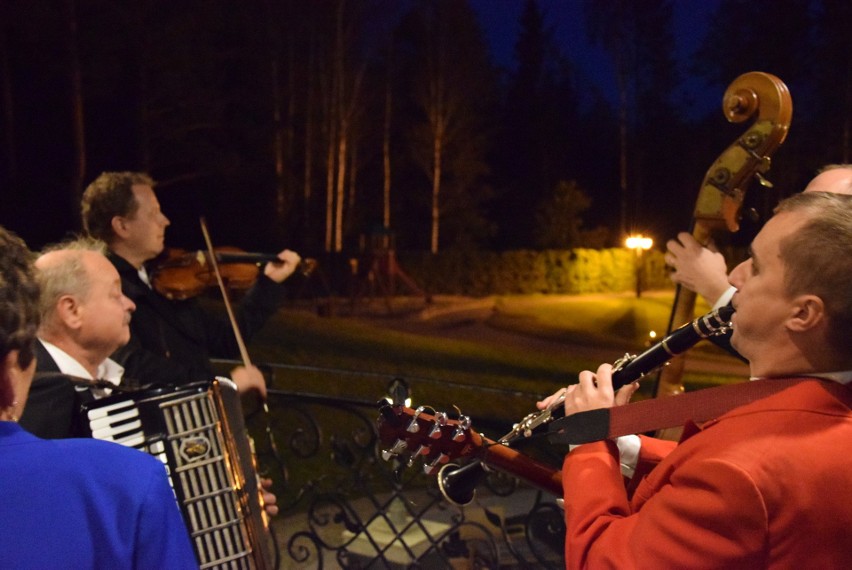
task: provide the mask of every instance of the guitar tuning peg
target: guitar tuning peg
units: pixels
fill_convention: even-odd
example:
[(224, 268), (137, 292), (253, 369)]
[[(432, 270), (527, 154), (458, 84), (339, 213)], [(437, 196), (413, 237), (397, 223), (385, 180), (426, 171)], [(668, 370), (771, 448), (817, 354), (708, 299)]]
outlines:
[(471, 421), (470, 417), (466, 416), (460, 416), (458, 422), (457, 428), (451, 437), (454, 442), (460, 442), (464, 440), (467, 431), (471, 425)]
[(408, 433), (417, 433), (420, 428), (418, 422), (418, 418), (421, 413), (425, 410), (425, 406), (419, 406), (415, 411), (412, 417), (412, 419), (407, 428)]
[(431, 463), (424, 465), (424, 473), (428, 475), (433, 475), (439, 468), (441, 466), (449, 461), (449, 456), (441, 452)]
[(403, 452), (407, 447), (407, 443), (401, 439), (397, 439), (393, 446), (390, 449), (382, 451), (382, 458), (387, 461)]
[(775, 186), (759, 172), (755, 172), (755, 176), (757, 179), (760, 185), (767, 188), (772, 188)]
[(431, 446), (421, 444), (412, 454), (409, 458), (406, 465), (410, 468), (420, 456), (428, 456), (431, 452)]
[(440, 412), (436, 412), (434, 416), (434, 425), (429, 434), (428, 437), (434, 439), (439, 439), (441, 436), (441, 428), (447, 424), (447, 417), (446, 413)]

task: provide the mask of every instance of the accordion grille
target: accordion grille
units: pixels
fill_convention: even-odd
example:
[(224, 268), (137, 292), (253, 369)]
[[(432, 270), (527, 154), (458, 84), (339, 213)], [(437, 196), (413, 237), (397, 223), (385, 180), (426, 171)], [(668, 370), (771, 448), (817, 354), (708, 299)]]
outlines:
[(167, 444), (175, 461), (171, 476), (174, 485), (182, 491), (180, 499), (202, 568), (251, 568), (251, 546), (240, 514), (238, 498), (219, 421), (209, 393), (204, 393), (160, 404), (167, 430)]

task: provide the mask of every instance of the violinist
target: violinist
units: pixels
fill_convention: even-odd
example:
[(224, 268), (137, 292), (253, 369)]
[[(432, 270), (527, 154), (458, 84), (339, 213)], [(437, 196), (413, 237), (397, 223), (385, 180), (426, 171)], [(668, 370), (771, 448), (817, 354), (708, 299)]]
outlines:
[[(154, 190), (155, 181), (143, 172), (105, 172), (85, 189), (81, 204), (83, 228), (90, 236), (105, 241), (109, 250), (108, 257), (119, 272), (124, 294), (136, 304), (136, 310), (131, 325), (131, 340), (112, 357), (124, 366), (127, 375), (153, 382), (181, 384), (210, 378), (213, 374), (209, 358), (233, 358), (239, 355), (239, 347), (230, 323), (206, 312), (196, 299), (170, 300), (153, 288), (146, 264), (163, 252), (165, 231), (170, 222), (162, 212)], [(286, 249), (277, 254), (280, 262), (267, 264), (236, 310), (236, 321), (246, 342), (258, 331), (279, 306), (284, 296), (283, 282), (294, 272), (300, 261), (299, 254)], [(254, 388), (265, 398), (266, 392), (263, 376), (255, 366), (237, 366), (230, 375), (242, 392)]]

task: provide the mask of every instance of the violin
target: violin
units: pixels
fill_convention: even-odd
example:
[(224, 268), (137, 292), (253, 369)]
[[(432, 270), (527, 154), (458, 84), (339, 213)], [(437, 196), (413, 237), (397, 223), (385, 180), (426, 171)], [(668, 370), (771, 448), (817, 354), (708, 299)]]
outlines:
[[(171, 300), (184, 300), (197, 296), (209, 288), (217, 286), (217, 279), (213, 266), (210, 262), (210, 253), (206, 251), (190, 251), (174, 248), (166, 251), (149, 270), (152, 288)], [(280, 263), (277, 254), (255, 253), (246, 252), (236, 247), (223, 246), (214, 249), (213, 254), (224, 284), (229, 289), (237, 291), (245, 291), (255, 283), (260, 273), (260, 266), (264, 263)], [(297, 267), (296, 271), (308, 277), (317, 265), (314, 259), (303, 259)]]

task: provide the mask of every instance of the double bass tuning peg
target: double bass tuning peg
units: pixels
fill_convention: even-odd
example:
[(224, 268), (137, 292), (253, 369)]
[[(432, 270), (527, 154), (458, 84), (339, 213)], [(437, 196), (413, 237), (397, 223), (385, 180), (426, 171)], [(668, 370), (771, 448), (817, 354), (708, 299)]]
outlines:
[(755, 172), (755, 176), (761, 186), (768, 188), (772, 188), (774, 187), (773, 183), (764, 177), (761, 172)]

